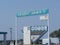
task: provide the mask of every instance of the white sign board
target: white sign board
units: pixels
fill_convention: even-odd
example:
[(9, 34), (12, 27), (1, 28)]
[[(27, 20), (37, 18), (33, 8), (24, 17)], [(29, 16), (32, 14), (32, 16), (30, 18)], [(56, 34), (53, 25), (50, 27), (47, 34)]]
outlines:
[(28, 28), (30, 27), (25, 27), (23, 28), (24, 34), (23, 32), (24, 38), (23, 36), (24, 42), (22, 43), (27, 44), (31, 44), (30, 35), (30, 30)]
[(49, 40), (47, 39), (42, 39), (42, 43), (45, 44), (47, 44)]
[(51, 42), (54, 43), (59, 43), (59, 39), (57, 38), (51, 38)]
[(42, 15), (44, 16), (40, 16), (40, 20), (48, 20), (48, 15)]

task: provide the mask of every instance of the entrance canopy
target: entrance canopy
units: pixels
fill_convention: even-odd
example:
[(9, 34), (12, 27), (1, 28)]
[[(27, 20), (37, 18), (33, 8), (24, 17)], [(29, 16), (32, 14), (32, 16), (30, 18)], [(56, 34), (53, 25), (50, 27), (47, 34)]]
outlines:
[(3, 34), (4, 44), (5, 45), (7, 45), (6, 40), (6, 36), (7, 32), (0, 32), (0, 34)]
[(7, 34), (7, 32), (0, 32), (0, 34)]

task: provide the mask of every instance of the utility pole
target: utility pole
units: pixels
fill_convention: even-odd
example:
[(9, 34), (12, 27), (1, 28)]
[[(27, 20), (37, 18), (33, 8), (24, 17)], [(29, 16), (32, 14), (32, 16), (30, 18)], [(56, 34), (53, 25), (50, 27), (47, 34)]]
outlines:
[(12, 28), (10, 28), (10, 40), (12, 40)]

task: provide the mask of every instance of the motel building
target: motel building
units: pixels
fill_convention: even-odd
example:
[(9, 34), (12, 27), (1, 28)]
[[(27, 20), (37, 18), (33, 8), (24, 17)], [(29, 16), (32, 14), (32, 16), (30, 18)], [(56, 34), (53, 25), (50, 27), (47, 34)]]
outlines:
[[(23, 34), (23, 45), (44, 45), (42, 44), (47, 45), (48, 45), (48, 40), (49, 42), (48, 38), (44, 38), (46, 39), (42, 38), (47, 32), (47, 26), (25, 26), (23, 29), (24, 33)], [(43, 27), (43, 28), (42, 29), (42, 27)]]

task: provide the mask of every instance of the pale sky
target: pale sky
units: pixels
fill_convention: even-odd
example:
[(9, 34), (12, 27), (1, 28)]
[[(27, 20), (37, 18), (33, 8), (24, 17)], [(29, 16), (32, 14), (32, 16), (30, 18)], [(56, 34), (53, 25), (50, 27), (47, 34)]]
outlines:
[[(14, 33), (15, 27), (15, 20), (16, 12), (20, 11), (24, 12), (22, 11), (29, 11), (33, 10), (31, 11), (35, 10), (48, 9), (49, 9), (49, 13), (50, 21), (49, 22), (50, 26), (49, 29), (50, 27), (50, 32), (54, 31), (55, 30), (60, 28), (60, 19), (59, 21), (60, 17), (60, 0), (0, 0), (0, 31), (5, 31), (6, 32), (7, 31), (8, 32), (7, 37), (7, 39), (10, 39), (10, 29), (8, 28), (12, 27), (13, 29), (13, 39), (15, 39), (14, 35), (16, 34)], [(20, 31), (19, 35), (20, 34), (19, 40), (21, 37), (22, 39), (22, 32)], [(36, 22), (35, 24), (37, 24)], [(37, 19), (36, 18), (36, 20), (37, 20)], [(20, 24), (19, 23), (19, 25), (20, 25)]]

